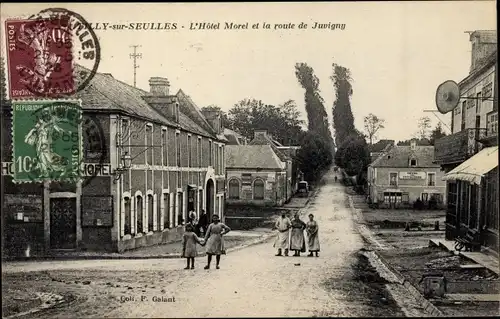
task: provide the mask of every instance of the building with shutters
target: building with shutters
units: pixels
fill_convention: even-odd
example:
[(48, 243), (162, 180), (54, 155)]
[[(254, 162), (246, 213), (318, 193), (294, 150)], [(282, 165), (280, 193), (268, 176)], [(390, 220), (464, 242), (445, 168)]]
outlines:
[(458, 83), (461, 94), (461, 98), (458, 104), (451, 113), (452, 134), (437, 140), (435, 144), (436, 151), (435, 162), (440, 165), (445, 174), (443, 178), (447, 181), (448, 203), (446, 217), (446, 239), (452, 240), (469, 232), (480, 234), (478, 239), (482, 245), (498, 251), (498, 246), (500, 223), (498, 209), (498, 82), (497, 67), (498, 63), (497, 50), (497, 31), (479, 31), (471, 32), (469, 39), (472, 47), (471, 54), (471, 62), (469, 74)]
[(419, 199), (423, 202), (424, 207), (437, 208), (442, 207), (446, 201), (446, 183), (442, 181), (443, 173), (438, 165), (434, 163), (434, 146), (425, 146), (417, 145), (416, 140), (412, 140), (408, 146), (394, 145), (380, 154), (379, 157), (368, 166), (367, 177), (369, 201), (376, 206), (386, 208), (400, 208), (412, 206), (414, 202)]
[[(2, 155), (4, 195), (3, 215), (6, 245), (16, 246), (15, 242), (24, 241), (31, 246), (32, 253), (61, 249), (120, 251), (177, 240), (182, 233), (189, 211), (193, 210), (199, 214), (204, 209), (209, 216), (219, 214), (224, 221), (225, 173), (225, 140), (220, 115), (216, 112), (201, 112), (197, 105), (181, 89), (175, 94), (170, 93), (168, 79), (158, 77), (150, 78), (150, 91), (138, 89), (116, 79), (110, 74), (97, 73), (87, 87), (75, 96), (82, 101), (84, 117), (90, 119), (83, 122), (84, 156), (86, 170), (92, 177), (77, 183), (56, 182), (17, 184), (13, 183), (12, 173), (14, 169), (10, 136), (11, 118), (5, 117), (3, 140), (4, 151)], [(93, 132), (91, 125), (101, 127), (101, 132), (92, 138), (84, 132)], [(123, 158), (130, 158), (130, 168), (124, 164)]]

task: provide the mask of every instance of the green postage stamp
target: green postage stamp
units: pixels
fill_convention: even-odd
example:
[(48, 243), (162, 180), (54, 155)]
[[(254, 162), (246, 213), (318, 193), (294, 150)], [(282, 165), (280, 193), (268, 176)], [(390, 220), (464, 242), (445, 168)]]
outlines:
[(81, 102), (77, 100), (25, 100), (25, 101), (12, 101), (13, 119), (12, 132), (14, 175), (14, 182), (74, 181), (81, 179), (82, 147), (82, 115)]

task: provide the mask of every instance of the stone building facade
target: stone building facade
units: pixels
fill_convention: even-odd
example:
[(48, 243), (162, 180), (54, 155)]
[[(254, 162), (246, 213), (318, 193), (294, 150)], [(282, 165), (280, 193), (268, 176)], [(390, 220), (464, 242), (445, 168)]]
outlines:
[(498, 210), (498, 116), (497, 31), (472, 31), (469, 39), (471, 43), (471, 62), (469, 74), (458, 83), (461, 98), (457, 106), (451, 112), (452, 134), (435, 141), (436, 155), (435, 162), (440, 165), (445, 174), (444, 178), (447, 182), (448, 203), (446, 217), (446, 239), (452, 240), (459, 236), (465, 236), (465, 232), (472, 232), (479, 233), (481, 244), (498, 252), (500, 221)]
[[(77, 94), (77, 98), (81, 100), (84, 113), (83, 132), (96, 132), (90, 126), (98, 126), (100, 131), (94, 138), (84, 135), (85, 168), (89, 176), (80, 182), (71, 184), (62, 182), (19, 184), (12, 183), (12, 173), (15, 168), (10, 151), (2, 153), (4, 189), (4, 206), (9, 242), (15, 242), (18, 234), (27, 236), (27, 242), (34, 250), (73, 249), (119, 251), (176, 240), (180, 236), (190, 210), (200, 213), (203, 209), (211, 216), (218, 213), (224, 219), (225, 168), (224, 164), (225, 140), (219, 114), (203, 114), (191, 99), (181, 90), (175, 95), (170, 95), (168, 79), (162, 78), (150, 78), (150, 92), (131, 87), (107, 74), (97, 73), (87, 88)], [(131, 168), (124, 168), (124, 154), (130, 155)], [(3, 145), (9, 149), (11, 142), (4, 133)], [(5, 117), (4, 128), (9, 129), (10, 119)]]
[(442, 207), (446, 202), (446, 183), (442, 181), (443, 173), (440, 169), (439, 165), (433, 163), (434, 157), (434, 146), (419, 146), (414, 139), (409, 146), (398, 146), (394, 145), (388, 150), (383, 153), (373, 162), (368, 166), (368, 185), (370, 202), (379, 207), (390, 208), (396, 208), (410, 206), (419, 198), (425, 206), (431, 203), (436, 203), (436, 207)]

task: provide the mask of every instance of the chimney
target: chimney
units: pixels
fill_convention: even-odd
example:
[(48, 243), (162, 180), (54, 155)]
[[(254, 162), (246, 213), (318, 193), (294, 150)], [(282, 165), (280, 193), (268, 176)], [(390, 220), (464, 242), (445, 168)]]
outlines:
[(221, 115), (220, 111), (214, 110), (202, 110), (201, 112), (207, 121), (217, 134), (222, 134), (223, 132), (223, 127), (222, 122)]
[(168, 119), (177, 123), (179, 122), (179, 103), (177, 97), (169, 95), (169, 90), (170, 84), (168, 79), (159, 77), (151, 77), (149, 81), (150, 87), (150, 92), (145, 96), (143, 98), (148, 104), (159, 112), (163, 115)]
[(150, 89), (150, 93), (155, 96), (168, 96), (169, 94), (169, 90), (170, 84), (168, 80), (168, 79), (160, 77), (151, 77), (149, 80)]
[(494, 52), (497, 50), (497, 35), (496, 31), (492, 30), (479, 30), (471, 33), (470, 36), (470, 42), (472, 43), (471, 58), (471, 64), (470, 71), (471, 73), (477, 68), (481, 66), (483, 61), (487, 58)]

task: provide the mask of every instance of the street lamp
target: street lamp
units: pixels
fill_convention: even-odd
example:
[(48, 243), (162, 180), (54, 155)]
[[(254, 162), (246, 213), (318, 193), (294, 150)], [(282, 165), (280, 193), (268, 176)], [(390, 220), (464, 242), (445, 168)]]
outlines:
[(118, 167), (114, 172), (114, 182), (117, 182), (121, 177), (124, 172), (129, 170), (131, 166), (132, 159), (128, 152), (124, 152), (124, 153), (121, 158), (121, 161)]

